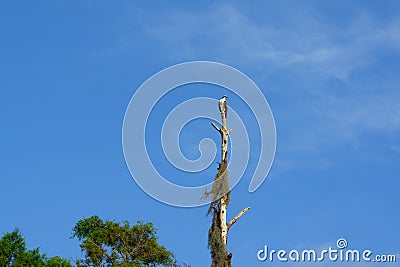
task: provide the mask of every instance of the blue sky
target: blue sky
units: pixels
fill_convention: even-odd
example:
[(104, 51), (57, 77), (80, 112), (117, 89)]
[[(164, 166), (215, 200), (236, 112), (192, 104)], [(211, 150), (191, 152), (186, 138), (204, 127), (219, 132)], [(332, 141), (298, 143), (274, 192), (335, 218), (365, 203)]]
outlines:
[[(59, 255), (73, 260), (81, 256), (77, 241), (69, 239), (73, 225), (80, 219), (96, 214), (106, 219), (153, 222), (158, 229), (159, 241), (175, 253), (178, 259), (196, 266), (209, 266), (210, 257), (207, 247), (207, 235), (210, 219), (205, 216), (207, 207), (185, 209), (162, 204), (142, 192), (131, 177), (124, 160), (121, 141), (122, 124), (126, 107), (138, 87), (153, 74), (171, 65), (192, 60), (215, 61), (230, 65), (242, 71), (257, 83), (267, 99), (274, 115), (278, 139), (275, 161), (267, 180), (254, 194), (248, 194), (247, 189), (251, 176), (250, 170), (233, 191), (228, 219), (248, 205), (252, 208), (230, 231), (228, 250), (233, 252), (233, 266), (279, 266), (283, 264), (257, 261), (256, 252), (266, 244), (275, 249), (314, 248), (333, 246), (338, 238), (345, 237), (350, 247), (400, 255), (398, 205), (399, 201), (400, 117), (400, 4), (396, 1), (255, 1), (251, 3), (205, 1), (200, 4), (192, 2), (114, 1), (8, 1), (0, 3), (0, 123), (0, 163), (1, 206), (0, 233), (19, 227), (27, 239), (29, 248), (39, 247), (50, 256)], [(191, 132), (188, 124), (181, 137), (190, 139), (183, 151), (191, 157), (191, 147), (197, 148), (200, 131)], [(200, 94), (194, 87), (181, 96), (189, 98)], [(210, 96), (218, 99), (223, 91), (209, 89)], [(210, 126), (209, 135), (219, 143), (218, 136)], [(171, 98), (171, 107), (179, 102), (179, 97)], [(179, 177), (180, 173), (167, 170), (169, 175)], [(350, 266), (376, 266), (370, 263)], [(215, 165), (205, 174), (213, 174)], [(193, 125), (207, 132), (203, 125)], [(159, 157), (159, 167), (165, 164)], [(386, 266), (400, 266), (393, 263)]]

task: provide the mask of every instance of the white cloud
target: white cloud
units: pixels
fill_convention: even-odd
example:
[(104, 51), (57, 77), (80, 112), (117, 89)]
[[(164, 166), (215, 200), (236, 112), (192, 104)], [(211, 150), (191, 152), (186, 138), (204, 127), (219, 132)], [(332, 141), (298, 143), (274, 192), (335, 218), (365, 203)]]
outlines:
[(279, 11), (294, 17), (287, 25), (277, 25), (266, 18), (262, 21), (254, 19), (251, 15), (247, 14), (236, 5), (229, 3), (224, 3), (208, 7), (208, 11), (201, 11), (173, 8), (163, 17), (156, 21), (149, 21), (147, 30), (150, 35), (160, 40), (162, 45), (167, 45), (172, 57), (188, 56), (197, 57), (210, 56), (233, 62), (249, 61), (253, 63), (259, 63), (267, 62), (279, 65), (307, 66), (316, 71), (329, 73), (341, 79), (346, 79), (353, 69), (367, 64), (373, 60), (373, 51), (388, 48), (400, 49), (400, 38), (398, 32), (400, 25), (400, 18), (396, 17), (385, 23), (380, 22), (365, 13), (358, 12), (347, 27), (343, 28), (324, 22), (312, 12), (305, 8), (300, 12), (293, 12), (296, 7), (284, 6), (280, 7)]
[[(283, 150), (286, 155), (294, 154), (315, 156), (341, 145), (363, 142), (362, 136), (366, 134), (392, 134), (400, 131), (400, 95), (397, 88), (400, 84), (400, 78), (383, 79), (378, 76), (363, 83), (357, 81), (359, 75), (375, 75), (369, 67), (379, 65), (380, 57), (388, 52), (400, 53), (400, 16), (387, 16), (384, 20), (372, 15), (368, 9), (354, 8), (354, 16), (345, 22), (337, 23), (322, 19), (318, 11), (311, 7), (277, 4), (266, 13), (264, 18), (254, 15), (243, 5), (227, 3), (219, 3), (202, 10), (171, 7), (155, 21), (145, 20), (146, 32), (150, 38), (156, 40), (172, 59), (177, 61), (197, 59), (216, 60), (231, 64), (270, 70), (276, 68), (283, 72), (301, 77), (307, 85), (298, 86), (297, 92), (288, 87), (285, 92), (278, 92), (279, 96), (292, 94), (296, 101), (280, 105), (278, 109), (286, 119), (284, 123), (291, 131), (283, 144)], [(329, 79), (335, 79), (343, 84), (343, 89), (339, 92), (332, 90)], [(274, 11), (279, 12), (284, 19), (277, 21), (270, 17)], [(319, 156), (320, 166), (329, 166), (329, 161)], [(280, 163), (290, 168), (293, 164), (282, 162)], [(278, 146), (282, 145), (281, 138), (278, 136)], [(384, 64), (379, 68), (388, 68)], [(246, 70), (250, 75), (253, 70)]]

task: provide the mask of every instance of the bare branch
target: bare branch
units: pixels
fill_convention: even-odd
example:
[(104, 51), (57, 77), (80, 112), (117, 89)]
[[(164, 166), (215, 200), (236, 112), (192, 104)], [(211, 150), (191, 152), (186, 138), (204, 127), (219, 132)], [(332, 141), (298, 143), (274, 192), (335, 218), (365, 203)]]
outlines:
[(218, 131), (221, 132), (221, 129), (213, 122), (211, 123), (214, 128)]
[(244, 209), (235, 216), (227, 225), (227, 226), (228, 231), (230, 227), (235, 223), (236, 223), (239, 218), (251, 208), (249, 207), (248, 207)]

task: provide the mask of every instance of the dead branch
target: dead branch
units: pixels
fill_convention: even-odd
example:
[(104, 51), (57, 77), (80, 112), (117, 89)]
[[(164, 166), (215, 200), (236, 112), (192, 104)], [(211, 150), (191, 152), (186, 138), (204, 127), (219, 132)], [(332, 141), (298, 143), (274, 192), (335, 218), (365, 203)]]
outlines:
[(236, 223), (239, 218), (251, 208), (249, 207), (248, 207), (244, 209), (235, 216), (227, 225), (227, 226), (228, 231), (230, 227), (235, 223)]

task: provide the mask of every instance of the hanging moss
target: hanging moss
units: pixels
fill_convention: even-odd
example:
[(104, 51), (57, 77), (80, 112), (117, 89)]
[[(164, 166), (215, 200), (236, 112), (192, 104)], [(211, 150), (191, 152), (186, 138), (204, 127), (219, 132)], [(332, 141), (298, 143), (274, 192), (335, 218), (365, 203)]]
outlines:
[(213, 200), (214, 199), (215, 200), (211, 203), (207, 213), (208, 216), (210, 214), (212, 209), (215, 208), (219, 211), (219, 206), (220, 200), (223, 196), (225, 201), (226, 206), (228, 206), (230, 201), (230, 194), (229, 181), (228, 177), (229, 171), (227, 168), (227, 162), (223, 162), (219, 164), (218, 172), (215, 177), (211, 192), (205, 192), (205, 197), (209, 197), (210, 194)]
[(220, 221), (219, 217), (218, 212), (214, 212), (213, 217), (212, 225), (211, 226), (208, 233), (208, 247), (210, 250), (211, 255), (212, 259), (212, 263), (211, 267), (224, 267), (228, 255), (225, 244), (221, 236)]
[(216, 200), (211, 203), (207, 214), (210, 214), (213, 210), (213, 217), (212, 224), (208, 232), (208, 247), (210, 251), (212, 259), (212, 263), (211, 267), (231, 267), (231, 259), (232, 255), (227, 253), (226, 246), (221, 234), (222, 231), (221, 227), (220, 214), (220, 201), (223, 197), (227, 207), (229, 204), (230, 198), (227, 163), (223, 162), (219, 164), (218, 173), (216, 174), (212, 189), (208, 194), (212, 196), (212, 198)]

